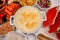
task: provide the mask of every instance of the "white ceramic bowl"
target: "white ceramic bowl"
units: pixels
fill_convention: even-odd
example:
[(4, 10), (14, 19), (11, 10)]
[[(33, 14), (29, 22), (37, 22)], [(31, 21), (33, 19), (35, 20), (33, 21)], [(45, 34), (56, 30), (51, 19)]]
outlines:
[[(27, 34), (33, 33), (37, 31), (41, 26), (43, 22), (44, 21), (48, 20), (46, 18), (45, 12), (41, 11), (36, 8), (32, 6), (25, 6), (21, 8), (16, 12), (16, 14), (15, 15), (10, 17), (10, 24), (15, 26), (17, 29), (17, 31), (23, 34), (24, 33), (25, 33), (27, 32), (25, 32), (18, 30), (17, 26), (15, 22), (15, 16), (16, 16), (19, 11), (20, 13), (20, 9), (24, 8), (25, 7), (32, 7), (39, 11), (42, 16), (42, 19), (44, 20), (42, 20), (40, 25), (37, 29), (32, 31), (32, 32), (27, 33)], [(13, 17), (13, 22), (12, 20)]]

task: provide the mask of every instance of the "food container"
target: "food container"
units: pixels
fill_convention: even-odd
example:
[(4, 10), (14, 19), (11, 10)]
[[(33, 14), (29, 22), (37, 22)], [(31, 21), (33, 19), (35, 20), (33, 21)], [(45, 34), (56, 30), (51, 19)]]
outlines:
[[(37, 30), (39, 30), (43, 22), (44, 21), (48, 20), (46, 18), (45, 12), (41, 11), (40, 11), (36, 8), (32, 6), (25, 6), (21, 8), (16, 12), (16, 14), (15, 15), (10, 17), (10, 24), (15, 26), (16, 27), (18, 26), (16, 25), (15, 20), (16, 15), (19, 13), (22, 8), (27, 7), (25, 8), (32, 7), (39, 11), (40, 14), (42, 15), (42, 20), (40, 26), (31, 32), (26, 33), (28, 32), (24, 32), (20, 30), (17, 29), (19, 28), (16, 28), (16, 33), (17, 32), (20, 33), (26, 37), (25, 39), (27, 39), (28, 35), (29, 35), (29, 36), (33, 34), (33, 36), (33, 37), (37, 38), (35, 37), (37, 36), (34, 36), (35, 35), (37, 35), (33, 33), (37, 32)], [(12, 19), (13, 17), (13, 21)], [(40, 12), (41, 12), (42, 13), (40, 13)]]
[(51, 5), (51, 0), (37, 0), (37, 3), (36, 3), (39, 8), (44, 11), (48, 9)]
[(35, 34), (30, 34), (27, 36), (27, 40), (37, 40), (37, 38)]
[[(25, 6), (21, 8), (16, 12), (16, 14), (15, 15), (10, 17), (10, 24), (15, 26), (16, 27), (17, 27), (15, 22), (15, 18), (17, 14), (20, 10), (21, 9), (25, 7), (33, 7), (31, 6)], [(37, 10), (42, 13), (40, 13), (42, 16), (42, 20), (40, 26), (34, 31), (30, 33), (34, 33), (42, 24), (44, 20), (45, 22), (47, 20), (46, 17), (45, 12), (41, 11), (39, 11), (36, 7), (36, 11)], [(13, 22), (12, 20), (13, 17)], [(34, 8), (35, 8), (35, 7), (34, 6)], [(29, 33), (28, 32), (28, 34), (29, 34)]]

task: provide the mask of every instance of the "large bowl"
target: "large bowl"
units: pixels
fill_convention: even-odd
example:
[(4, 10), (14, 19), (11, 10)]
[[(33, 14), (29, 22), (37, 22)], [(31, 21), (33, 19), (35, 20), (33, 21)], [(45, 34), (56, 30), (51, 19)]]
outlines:
[[(42, 25), (43, 21), (46, 21), (46, 17), (45, 12), (41, 11), (36, 8), (32, 6), (25, 6), (21, 8), (16, 12), (16, 14), (15, 15), (10, 17), (10, 24), (15, 26), (17, 29), (17, 31), (21, 33), (22, 34), (27, 32), (24, 32), (20, 30), (19, 31), (15, 22), (15, 19), (16, 15), (21, 11), (19, 10), (25, 7), (32, 7), (39, 11), (39, 12), (42, 16), (42, 20), (41, 23), (37, 29), (32, 31), (33, 32), (26, 33), (28, 34), (33, 33), (40, 29), (41, 25)], [(13, 22), (12, 20), (13, 17)]]

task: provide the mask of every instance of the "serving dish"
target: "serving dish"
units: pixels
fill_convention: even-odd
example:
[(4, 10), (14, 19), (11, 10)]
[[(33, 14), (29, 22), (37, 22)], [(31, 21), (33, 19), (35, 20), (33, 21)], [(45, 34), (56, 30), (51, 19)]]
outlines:
[[(19, 26), (16, 25), (16, 17), (18, 13), (20, 13), (22, 9), (22, 10), (26, 8), (30, 9), (31, 8), (33, 9), (34, 8), (37, 11), (37, 9), (41, 16), (42, 15), (42, 20), (40, 25), (42, 25), (43, 21), (48, 20), (46, 18), (45, 12), (42, 11), (39, 12), (39, 10), (36, 8), (31, 6), (25, 6), (19, 9), (19, 10), (16, 12), (16, 14), (13, 16), (10, 17), (10, 24), (13, 25), (17, 28), (16, 30), (17, 30), (16, 32), (20, 33), (25, 36), (26, 38), (25, 40), (27, 39), (29, 39), (29, 36), (33, 37), (34, 38), (35, 37), (35, 39), (34, 40), (36, 40), (38, 38), (36, 37), (37, 35), (35, 34), (36, 31), (39, 30), (41, 26), (37, 27), (36, 29), (30, 32), (24, 32), (24, 31), (18, 29), (17, 27)], [(12, 21), (12, 18), (13, 18), (13, 21)], [(22, 12), (24, 12), (22, 11)], [(27, 10), (27, 9), (26, 9)]]
[[(22, 12), (20, 10), (26, 9), (25, 8), (28, 8), (28, 11), (31, 7), (32, 9), (35, 8), (36, 11), (38, 11), (40, 14), (42, 18), (41, 24), (40, 25), (43, 23), (43, 21), (46, 21), (47, 19), (46, 18), (45, 12), (41, 11), (38, 10), (37, 8), (31, 6), (25, 6), (21, 8), (16, 12), (16, 14), (13, 16), (10, 17), (10, 23), (11, 25), (15, 25), (17, 28), (16, 21), (18, 18), (16, 19), (16, 16), (18, 16), (18, 13), (20, 13), (21, 12), (22, 13), (23, 11)], [(13, 18), (13, 21), (12, 21), (12, 18)], [(33, 33), (34, 31), (30, 33)], [(24, 11), (25, 12), (25, 11)], [(29, 12), (28, 12), (29, 13)], [(24, 14), (25, 14), (25, 13)], [(38, 28), (37, 28), (38, 29)], [(28, 34), (29, 34), (29, 33)]]

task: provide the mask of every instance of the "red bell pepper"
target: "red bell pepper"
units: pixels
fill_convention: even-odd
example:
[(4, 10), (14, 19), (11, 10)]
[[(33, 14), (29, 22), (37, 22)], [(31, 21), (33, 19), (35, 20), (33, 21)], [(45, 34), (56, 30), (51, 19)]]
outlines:
[(60, 11), (59, 11), (54, 24), (50, 26), (50, 28), (49, 33), (56, 32), (60, 24)]
[(46, 13), (47, 19), (48, 20), (43, 22), (43, 24), (44, 28), (45, 27), (49, 26), (53, 24), (57, 14), (57, 8), (59, 7), (55, 7), (53, 8), (47, 11), (49, 12)]

